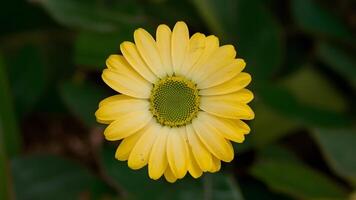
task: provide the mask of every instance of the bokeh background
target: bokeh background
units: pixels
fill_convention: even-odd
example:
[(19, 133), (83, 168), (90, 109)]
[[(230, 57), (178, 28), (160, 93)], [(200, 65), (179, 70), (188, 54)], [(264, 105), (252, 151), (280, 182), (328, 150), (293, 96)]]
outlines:
[[(356, 199), (356, 145), (355, 116), (356, 63), (355, 58), (356, 4), (350, 0), (161, 0), (14, 0), (1, 2), (0, 13), (0, 199), (38, 200), (73, 199), (118, 199), (237, 200), (291, 200), (295, 199), (330, 200)], [(158, 24), (165, 23), (171, 27), (179, 20), (184, 20), (189, 26), (191, 33), (198, 32), (217, 35), (223, 44), (234, 44), (240, 57), (247, 61), (246, 69), (254, 79), (249, 87), (255, 94), (255, 100), (251, 103), (257, 117), (250, 123), (252, 130), (243, 144), (235, 144), (236, 157), (232, 163), (223, 165), (220, 173), (208, 174), (197, 180), (188, 176), (174, 184), (169, 184), (162, 180), (154, 182), (148, 178), (146, 168), (138, 171), (129, 170), (125, 162), (115, 161), (114, 154), (117, 143), (105, 142), (102, 133), (104, 127), (95, 122), (94, 113), (100, 100), (115, 93), (101, 81), (101, 72), (105, 67), (105, 60), (110, 54), (119, 53), (119, 43), (132, 39), (134, 28), (143, 27), (153, 34)]]

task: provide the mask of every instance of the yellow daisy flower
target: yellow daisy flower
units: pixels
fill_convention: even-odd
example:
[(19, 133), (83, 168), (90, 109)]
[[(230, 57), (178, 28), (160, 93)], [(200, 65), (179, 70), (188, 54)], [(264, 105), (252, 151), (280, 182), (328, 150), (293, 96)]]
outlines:
[(156, 40), (144, 29), (137, 29), (134, 33), (134, 43), (125, 41), (119, 46), (123, 55), (112, 55), (106, 60), (107, 68), (103, 72), (102, 77), (105, 83), (120, 94), (109, 97), (99, 103), (99, 107), (95, 114), (98, 122), (110, 125), (104, 131), (105, 138), (111, 141), (122, 140), (116, 152), (115, 156), (118, 160), (127, 161), (129, 167), (136, 170), (148, 165), (148, 171), (149, 177), (156, 180), (163, 175), (168, 182), (173, 182), (184, 177), (188, 171), (192, 177), (197, 178), (204, 172), (218, 172), (221, 166), (221, 161), (230, 162), (234, 156), (234, 151), (230, 141), (241, 143), (244, 139), (244, 135), (249, 133), (250, 127), (241, 120), (249, 120), (254, 118), (254, 111), (247, 105), (253, 98), (253, 93), (245, 88), (251, 82), (251, 76), (247, 73), (241, 72), (246, 65), (243, 59), (236, 58), (236, 51), (232, 45), (225, 45), (219, 46), (219, 39), (213, 35), (207, 36), (201, 33), (196, 33), (189, 38), (188, 26), (183, 22), (177, 22), (172, 31), (165, 25), (158, 26), (156, 33)]

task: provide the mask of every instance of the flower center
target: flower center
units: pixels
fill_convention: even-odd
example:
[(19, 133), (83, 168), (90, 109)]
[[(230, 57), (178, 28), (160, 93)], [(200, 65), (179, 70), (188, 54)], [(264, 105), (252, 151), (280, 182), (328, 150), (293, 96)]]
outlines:
[(179, 76), (169, 76), (158, 81), (154, 86), (151, 93), (150, 100), (150, 109), (153, 115), (157, 120), (160, 124), (173, 127), (182, 126), (190, 123), (196, 116), (199, 110), (199, 99), (198, 90), (195, 84), (189, 80), (183, 77)]

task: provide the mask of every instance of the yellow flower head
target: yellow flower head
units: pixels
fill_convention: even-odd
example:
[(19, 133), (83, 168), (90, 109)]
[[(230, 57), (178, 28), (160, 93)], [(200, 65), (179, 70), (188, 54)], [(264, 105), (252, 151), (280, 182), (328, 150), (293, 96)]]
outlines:
[(233, 159), (234, 153), (231, 141), (241, 143), (244, 139), (244, 135), (249, 133), (250, 127), (241, 120), (249, 120), (254, 118), (254, 111), (247, 105), (253, 98), (252, 92), (244, 88), (251, 82), (251, 76), (247, 73), (241, 72), (246, 65), (243, 59), (236, 58), (235, 48), (231, 45), (219, 46), (219, 39), (213, 35), (207, 36), (200, 33), (196, 33), (190, 37), (187, 26), (184, 22), (177, 22), (172, 31), (165, 25), (158, 26), (156, 33), (156, 41), (145, 29), (137, 29), (134, 33), (134, 43), (125, 41), (119, 46), (123, 55), (112, 55), (106, 60), (107, 68), (103, 72), (102, 77), (106, 84), (121, 94), (109, 97), (100, 102), (99, 107), (95, 114), (98, 122), (109, 124), (104, 133), (106, 139), (111, 141), (122, 140), (114, 156), (119, 160), (128, 162), (128, 166), (133, 169), (139, 169), (147, 165), (149, 177), (156, 180), (163, 175), (169, 182), (173, 182), (184, 177), (188, 171), (192, 177), (197, 178), (201, 176), (203, 172), (215, 172), (220, 170), (221, 161), (229, 162)]

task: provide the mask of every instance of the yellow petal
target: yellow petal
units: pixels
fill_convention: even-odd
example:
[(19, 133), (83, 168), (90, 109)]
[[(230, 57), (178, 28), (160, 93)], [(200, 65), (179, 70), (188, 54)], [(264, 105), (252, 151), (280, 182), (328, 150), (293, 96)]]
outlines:
[[(230, 162), (233, 158), (234, 156), (234, 152), (231, 143), (230, 143), (224, 138), (221, 135), (216, 128), (211, 125), (209, 121), (205, 121), (199, 117), (192, 122), (194, 129), (202, 142), (205, 146), (213, 155), (222, 160), (226, 162)], [(200, 112), (198, 115), (198, 116), (202, 113)]]
[(200, 75), (201, 74), (197, 72), (202, 72), (200, 71), (204, 70), (206, 62), (219, 47), (219, 41), (217, 37), (213, 35), (209, 35), (211, 36), (207, 36), (205, 40), (205, 46), (204, 50), (202, 54), (199, 58), (196, 64), (192, 67), (190, 71), (188, 72), (187, 77), (195, 81), (196, 80), (198, 80), (198, 78)]
[(194, 80), (197, 83), (197, 87), (200, 89), (204, 87), (200, 85), (201, 82), (221, 69), (225, 66), (233, 62), (235, 55), (236, 57), (236, 52), (233, 46), (231, 45), (226, 45), (219, 47), (203, 65), (203, 67), (201, 67), (199, 71), (196, 71), (197, 75)]
[(206, 101), (218, 103), (223, 102), (228, 102), (240, 104), (243, 103), (249, 103), (254, 97), (253, 93), (249, 90), (247, 89), (243, 89), (236, 92), (226, 94), (218, 95), (207, 96), (207, 95), (202, 96), (202, 101)]
[(151, 114), (148, 110), (140, 110), (142, 111), (138, 111), (130, 112), (120, 116), (105, 129), (104, 134), (106, 139), (110, 141), (120, 140), (133, 134), (141, 129), (152, 120), (154, 121)]
[(115, 154), (115, 158), (121, 161), (125, 161), (128, 160), (130, 154), (133, 148), (137, 142), (141, 137), (145, 131), (146, 131), (148, 126), (146, 124), (146, 126), (137, 132), (128, 137), (124, 138), (117, 149)]
[(149, 177), (152, 179), (156, 180), (160, 178), (164, 173), (166, 169), (168, 164), (166, 150), (166, 146), (169, 128), (167, 127), (163, 127), (160, 132), (159, 135), (154, 144), (151, 151), (149, 160), (148, 169)]
[[(120, 94), (116, 95), (114, 95), (106, 98), (99, 102), (99, 110), (100, 108), (100, 107), (105, 106), (103, 105), (107, 106), (113, 102), (124, 100), (134, 99), (132, 97)], [(107, 120), (107, 121), (99, 119), (97, 115), (97, 111), (98, 112), (97, 110), (95, 114), (96, 117), (96, 121), (103, 124), (109, 124), (113, 121), (111, 120)]]
[(119, 101), (121, 100), (125, 100), (132, 99), (132, 97), (120, 94), (118, 95), (114, 95), (106, 98), (99, 102), (99, 107), (109, 104), (113, 102)]
[(138, 28), (134, 33), (134, 38), (136, 45), (137, 48), (141, 56), (145, 62), (154, 74), (159, 77), (163, 78), (166, 74), (163, 68), (160, 54), (157, 47), (156, 43), (153, 37), (145, 30), (141, 28)]
[[(200, 105), (199, 107), (203, 110), (211, 114), (221, 117), (225, 118), (250, 120), (254, 118), (254, 113), (252, 109), (245, 103), (242, 101), (248, 101), (252, 98), (248, 96), (240, 96), (233, 93), (231, 95), (209, 96), (202, 96), (201, 99)], [(236, 99), (231, 99), (227, 97), (232, 96), (238, 98)]]
[[(122, 55), (112, 54), (106, 60), (106, 65), (110, 70), (119, 72), (123, 70), (126, 72), (129, 71), (129, 73), (133, 73), (131, 72), (138, 74), (130, 65), (127, 61)], [(140, 76), (139, 74), (138, 76)]]
[(200, 90), (200, 93), (198, 94), (205, 95), (219, 95), (231, 93), (240, 90), (248, 85), (251, 81), (251, 76), (247, 73), (241, 72), (243, 73), (240, 73), (232, 79), (226, 82), (219, 85), (215, 86), (205, 89)]
[(247, 73), (243, 72), (237, 75), (232, 79), (224, 83), (215, 86), (200, 90), (200, 93), (198, 94), (205, 95), (215, 95), (228, 94), (240, 90), (250, 84), (251, 80), (251, 75)]
[(185, 141), (184, 142), (184, 137), (183, 135), (185, 131), (184, 127), (180, 127), (182, 128), (174, 128), (170, 129), (169, 135), (167, 141), (167, 156), (169, 165), (175, 177), (179, 178), (179, 179), (184, 177), (187, 171), (188, 163), (187, 165), (188, 153), (188, 148)]
[(191, 124), (186, 126), (186, 129), (189, 143), (192, 150), (193, 155), (196, 160), (196, 161), (199, 166), (204, 172), (209, 170), (211, 168), (212, 162), (212, 156), (210, 152), (206, 149), (204, 145), (200, 140), (196, 134)]
[(213, 156), (213, 164), (210, 170), (208, 171), (212, 173), (218, 172), (221, 168), (221, 161), (217, 158)]
[(223, 137), (229, 140), (240, 143), (244, 141), (244, 135), (249, 133), (250, 129), (247, 124), (246, 124), (240, 120), (233, 120), (224, 118), (220, 118), (210, 114), (203, 112), (204, 113), (200, 113), (199, 118), (204, 121), (208, 121), (212, 126), (216, 128)]
[(187, 156), (188, 166), (187, 168), (189, 173), (190, 173), (193, 178), (197, 178), (201, 176), (202, 174), (203, 173), (201, 169), (198, 165), (195, 158), (194, 158), (191, 147), (190, 146), (188, 138), (186, 128), (185, 131), (183, 133), (183, 137), (187, 147), (188, 147), (188, 152)]
[(166, 25), (159, 25), (156, 32), (156, 41), (157, 47), (159, 51), (162, 61), (162, 66), (165, 71), (167, 75), (171, 76), (173, 74), (173, 70), (171, 52), (171, 36), (172, 34), (170, 28)]
[(147, 80), (152, 83), (155, 83), (157, 80), (157, 78), (145, 63), (141, 57), (134, 43), (125, 41), (127, 42), (125, 42), (121, 43), (120, 48), (121, 51), (123, 55), (129, 64), (143, 77)]
[(148, 162), (149, 157), (152, 147), (160, 133), (161, 127), (157, 122), (153, 121), (151, 121), (148, 128), (147, 129), (140, 138), (135, 145), (130, 154), (128, 160), (128, 166), (132, 169), (139, 169), (145, 166)]
[(109, 70), (111, 69), (105, 69), (103, 72), (102, 77), (105, 83), (116, 91), (121, 93), (132, 97), (148, 99), (149, 98), (152, 87), (152, 85), (141, 77), (138, 76), (138, 74), (127, 72), (129, 71), (124, 71), (124, 70), (120, 72)]
[(172, 61), (173, 69), (176, 75), (181, 75), (180, 71), (185, 58), (189, 43), (189, 33), (187, 25), (183, 22), (181, 21), (176, 23), (173, 29), (172, 36), (172, 47), (171, 45)]
[[(95, 115), (98, 121), (102, 121), (111, 123), (113, 121), (119, 118), (120, 116), (130, 112), (135, 112), (143, 110), (149, 110), (149, 106), (150, 106), (149, 102), (146, 100), (139, 99), (135, 98), (127, 98), (123, 97), (125, 98), (116, 98), (116, 100), (111, 100), (110, 98), (110, 102), (106, 101), (106, 103), (101, 103), (101, 105), (97, 111), (96, 110)], [(125, 96), (123, 95), (116, 95), (119, 96)]]
[[(114, 95), (106, 98), (99, 102), (99, 108), (104, 105), (108, 105), (113, 102), (120, 100), (128, 99), (132, 99), (132, 97), (120, 94), (118, 95)], [(106, 120), (100, 120), (97, 116), (96, 118), (97, 122), (105, 124), (108, 124), (112, 123), (112, 120), (104, 121)]]
[(181, 74), (186, 76), (193, 66), (198, 60), (204, 51), (205, 45), (205, 35), (200, 33), (195, 33), (190, 39), (186, 57), (185, 57), (183, 65), (182, 63)]
[(200, 82), (200, 87), (203, 88), (208, 88), (219, 85), (226, 82), (230, 80), (238, 74), (245, 68), (246, 64), (243, 59), (233, 59), (232, 62), (225, 66), (224, 66), (220, 69), (214, 73), (210, 75), (204, 80)]
[(171, 170), (169, 166), (168, 166), (165, 172), (164, 171), (164, 175), (167, 181), (171, 183), (174, 183), (177, 179)]
[(189, 155), (188, 170), (192, 177), (195, 178), (199, 178), (202, 174), (203, 173), (201, 169), (198, 165), (195, 158), (194, 157), (192, 153), (191, 148), (189, 151)]

